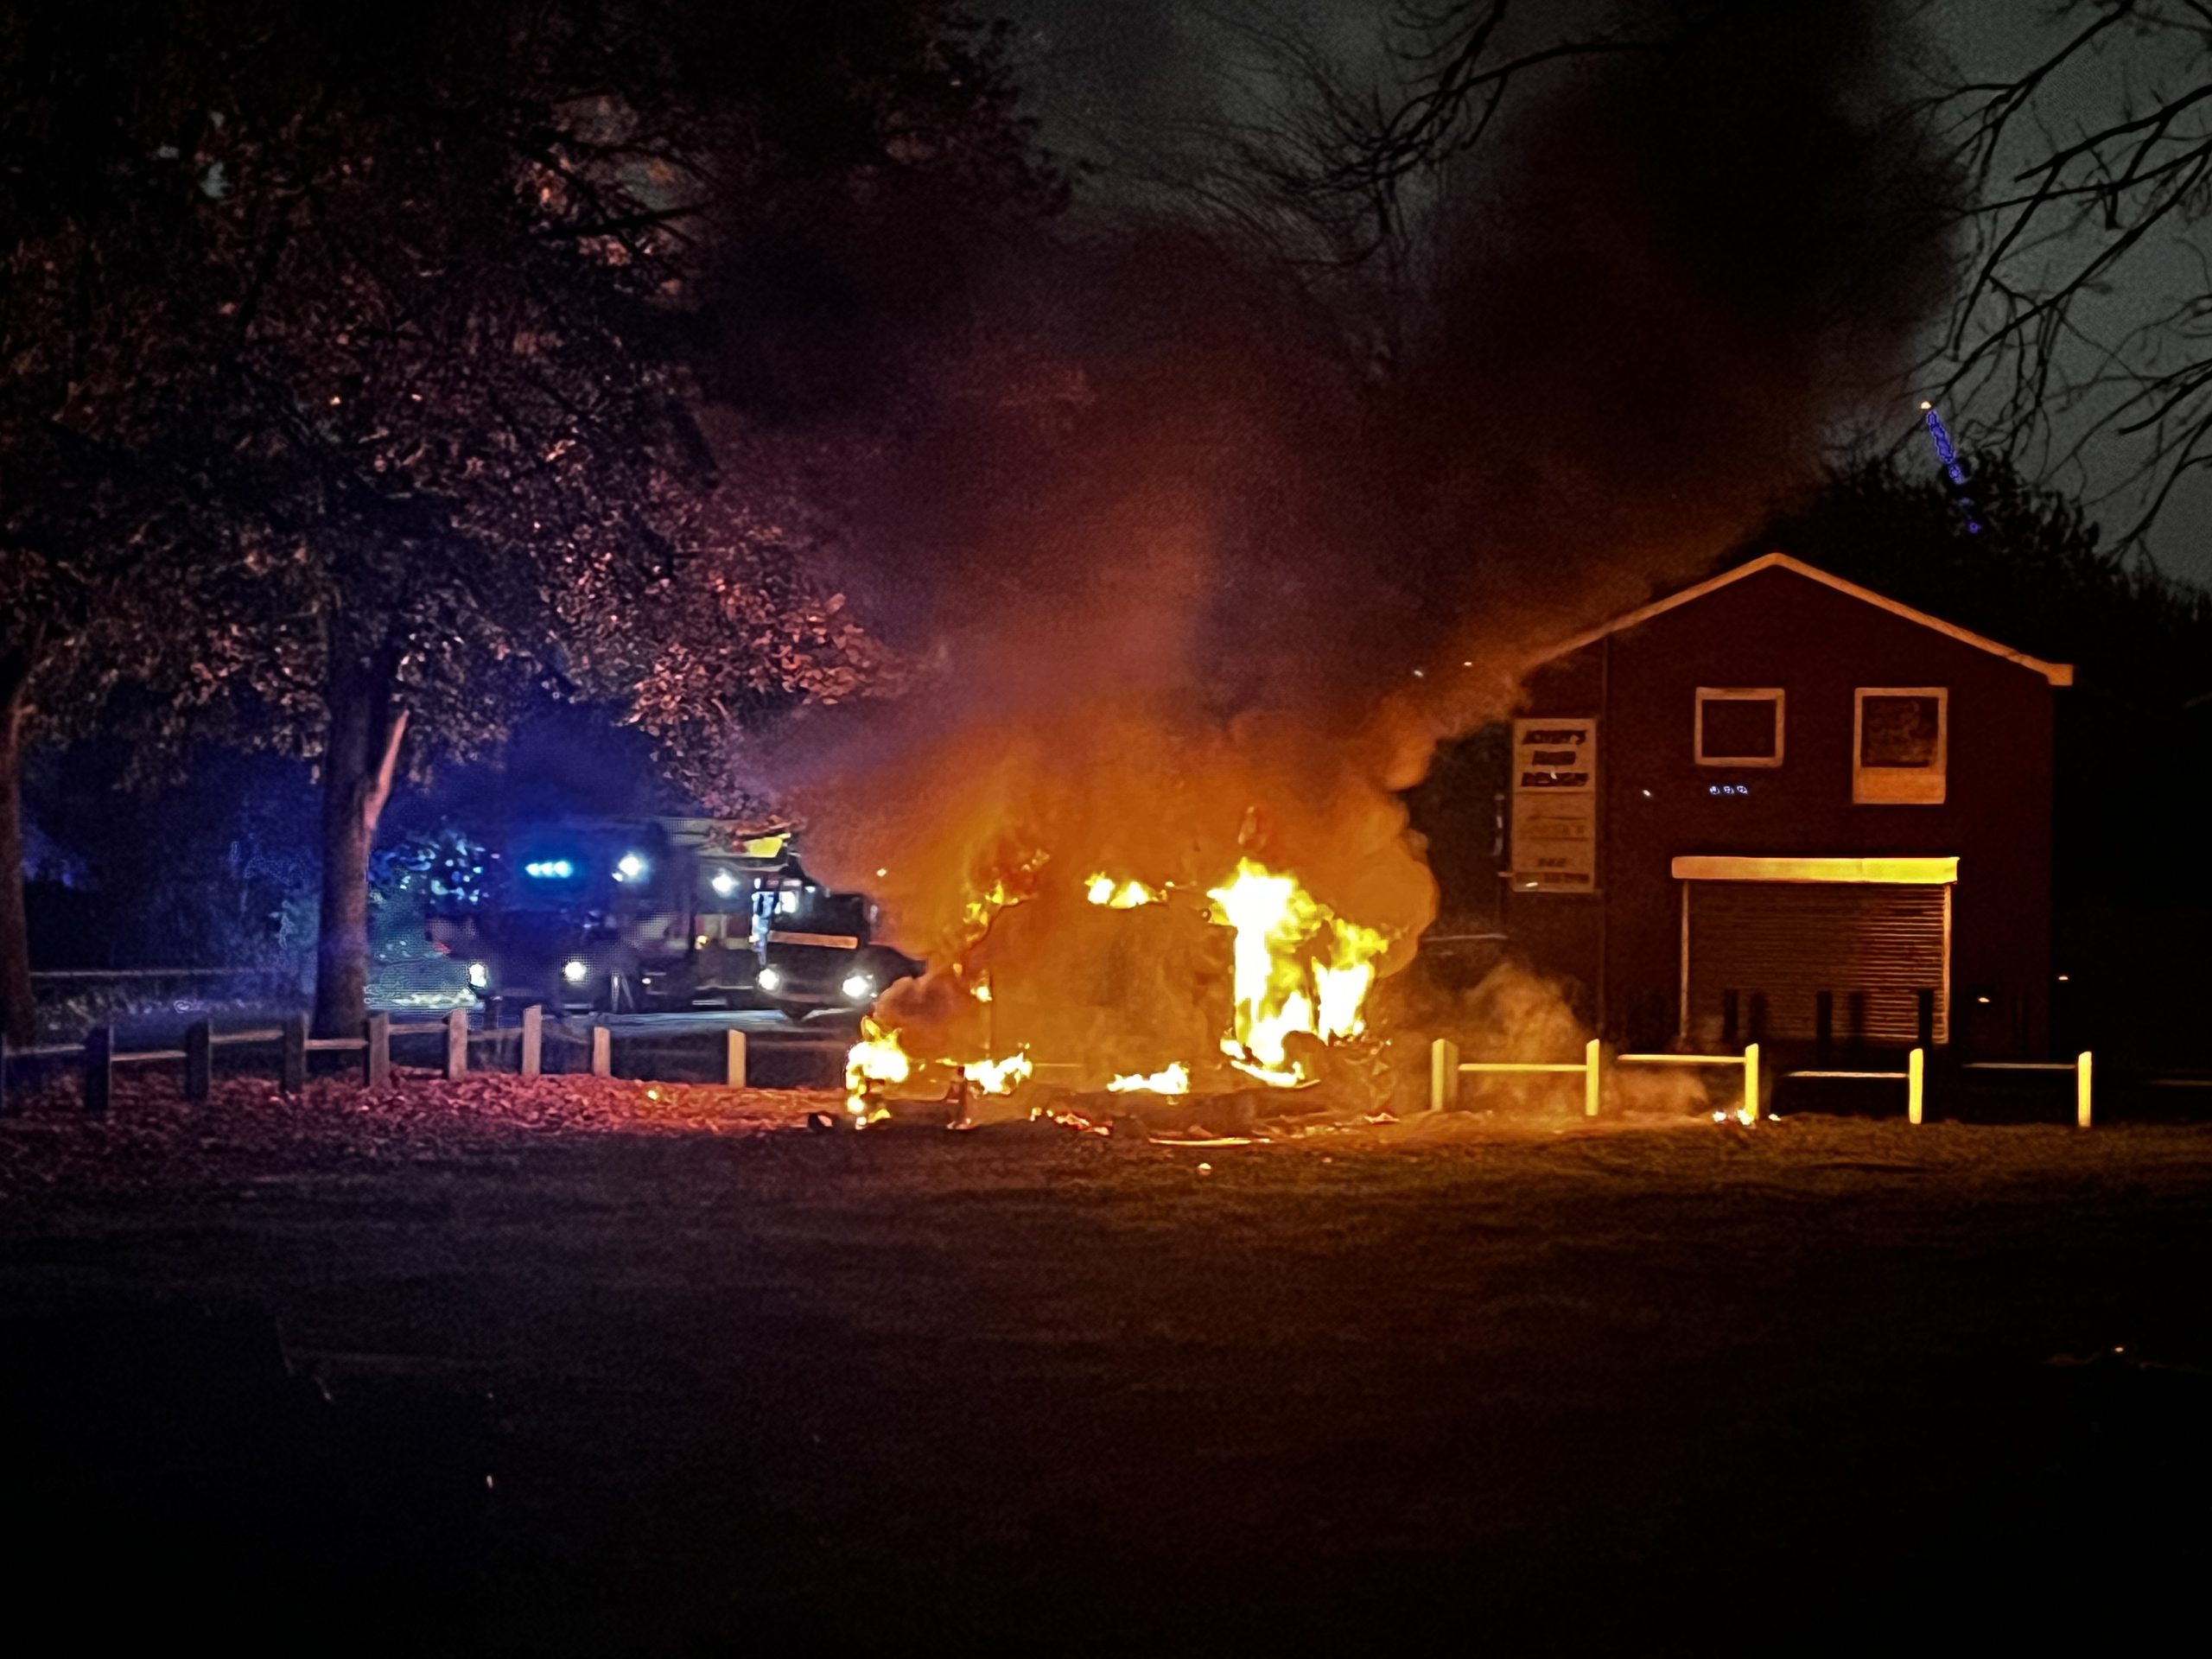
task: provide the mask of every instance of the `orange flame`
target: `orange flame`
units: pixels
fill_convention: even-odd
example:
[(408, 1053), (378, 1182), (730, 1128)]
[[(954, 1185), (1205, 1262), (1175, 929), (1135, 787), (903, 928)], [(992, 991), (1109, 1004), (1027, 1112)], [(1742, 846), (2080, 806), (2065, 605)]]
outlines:
[(1086, 895), (1090, 904), (1116, 909), (1132, 909), (1157, 901), (1160, 893), (1133, 878), (1117, 884), (1110, 875), (1100, 872), (1090, 877), (1086, 885)]
[(962, 1068), (962, 1076), (989, 1094), (1001, 1095), (1010, 1092), (1016, 1084), (1029, 1077), (1033, 1069), (1026, 1049), (1005, 1058), (995, 1060), (987, 1058), (965, 1064)]
[(1287, 1039), (1300, 1033), (1330, 1042), (1358, 1034), (1364, 1027), (1363, 1005), (1388, 942), (1382, 931), (1342, 919), (1309, 894), (1295, 878), (1245, 857), (1229, 882), (1208, 891), (1215, 906), (1215, 919), (1234, 929), (1234, 1011), (1231, 1031), (1222, 1039), (1222, 1050), (1240, 1070), (1269, 1085), (1288, 1087), (1310, 1080), (1306, 1066), (1288, 1055)]
[(1181, 1096), (1190, 1091), (1190, 1072), (1188, 1067), (1180, 1062), (1177, 1062), (1151, 1074), (1133, 1074), (1116, 1077), (1108, 1086), (1112, 1092), (1147, 1092), (1165, 1096)]
[(886, 1032), (872, 1016), (864, 1016), (861, 1022), (861, 1039), (849, 1051), (845, 1070), (848, 1113), (863, 1120), (868, 1116), (868, 1095), (870, 1084), (896, 1084), (906, 1080), (912, 1068), (895, 1031)]

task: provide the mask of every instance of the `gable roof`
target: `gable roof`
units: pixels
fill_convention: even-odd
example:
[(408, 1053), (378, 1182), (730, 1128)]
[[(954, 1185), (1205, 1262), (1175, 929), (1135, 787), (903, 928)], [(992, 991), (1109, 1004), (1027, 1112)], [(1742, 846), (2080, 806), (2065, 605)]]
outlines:
[(2050, 662), (2012, 648), (1777, 551), (1767, 554), (1575, 635), (1548, 648), (1533, 660), (1545, 663), (1771, 568), (1788, 570), (1970, 646), (1995, 655), (2042, 675), (2053, 687), (2073, 684), (2073, 665)]

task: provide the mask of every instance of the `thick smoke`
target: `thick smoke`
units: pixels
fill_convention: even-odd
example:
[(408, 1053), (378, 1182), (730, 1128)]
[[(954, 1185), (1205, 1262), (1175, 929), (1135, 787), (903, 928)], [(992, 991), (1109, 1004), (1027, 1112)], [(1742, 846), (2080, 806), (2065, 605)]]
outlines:
[(1730, 6), (1680, 50), (1586, 62), (1521, 88), (1483, 147), (1440, 184), (1429, 231), (1437, 276), (1400, 320), (1401, 353), (1383, 372), (1299, 274), (1165, 206), (1146, 222), (1080, 226), (993, 273), (958, 336), (941, 344), (927, 402), (857, 493), (849, 592), (914, 667), (901, 694), (816, 714), (745, 764), (803, 813), (819, 873), (880, 895), (894, 938), (943, 964), (970, 939), (965, 907), (995, 883), (1031, 903), (982, 947), (1001, 999), (988, 1012), (944, 983), (901, 988), (888, 1020), (948, 1027), (924, 1039), (973, 1054), (1020, 1038), (1149, 1067), (1219, 1034), (1220, 930), (1151, 919), (1140, 950), (1123, 915), (1084, 910), (1078, 887), (1094, 870), (1179, 886), (1190, 918), (1243, 852), (1298, 873), (1324, 905), (1395, 937), (1389, 968), (1402, 967), (1434, 908), (1434, 889), (1395, 792), (1417, 780), (1438, 738), (1504, 711), (1530, 649), (1706, 563), (1814, 472), (1828, 424), (1891, 382), (1899, 348), (1946, 276), (1936, 223), (1947, 183), (1891, 115), (1881, 68), (1898, 26), (1878, 8)]

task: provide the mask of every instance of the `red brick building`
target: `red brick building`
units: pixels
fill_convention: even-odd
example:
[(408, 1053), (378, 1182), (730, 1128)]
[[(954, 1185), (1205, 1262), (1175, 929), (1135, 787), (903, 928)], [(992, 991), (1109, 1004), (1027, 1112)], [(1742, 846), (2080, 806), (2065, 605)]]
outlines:
[(1554, 648), (1530, 679), (1516, 724), (1505, 928), (1519, 951), (1582, 986), (1597, 1023), (1611, 1039), (1634, 1044), (1815, 1041), (1824, 1027), (1837, 1045), (1904, 1046), (1923, 1030), (1983, 1054), (2039, 1052), (2046, 1040), (2051, 988), (2053, 698), (2072, 673), (1777, 553), (1616, 618)]

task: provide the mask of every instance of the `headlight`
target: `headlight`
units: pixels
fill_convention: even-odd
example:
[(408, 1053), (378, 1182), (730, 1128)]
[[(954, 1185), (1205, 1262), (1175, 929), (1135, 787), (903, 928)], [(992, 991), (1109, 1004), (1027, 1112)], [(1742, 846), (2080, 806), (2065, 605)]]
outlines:
[(588, 977), (590, 970), (588, 963), (584, 960), (573, 958), (565, 963), (563, 969), (563, 978), (569, 984), (582, 983)]
[(868, 975), (857, 972), (849, 976), (842, 981), (842, 988), (845, 996), (855, 1002), (869, 1001), (873, 996), (875, 989), (874, 981)]
[(711, 887), (718, 896), (727, 898), (734, 893), (739, 885), (735, 877), (727, 870), (721, 870), (715, 873), (711, 879)]
[(480, 961), (472, 961), (467, 964), (467, 982), (473, 989), (481, 991), (488, 988), (490, 982), (490, 973), (486, 963)]
[(756, 984), (761, 991), (773, 993), (781, 983), (782, 976), (779, 969), (771, 965), (764, 965), (760, 969), (756, 976)]
[(634, 880), (644, 875), (650, 868), (648, 860), (639, 853), (631, 852), (624, 855), (618, 862), (616, 871), (618, 880)]

